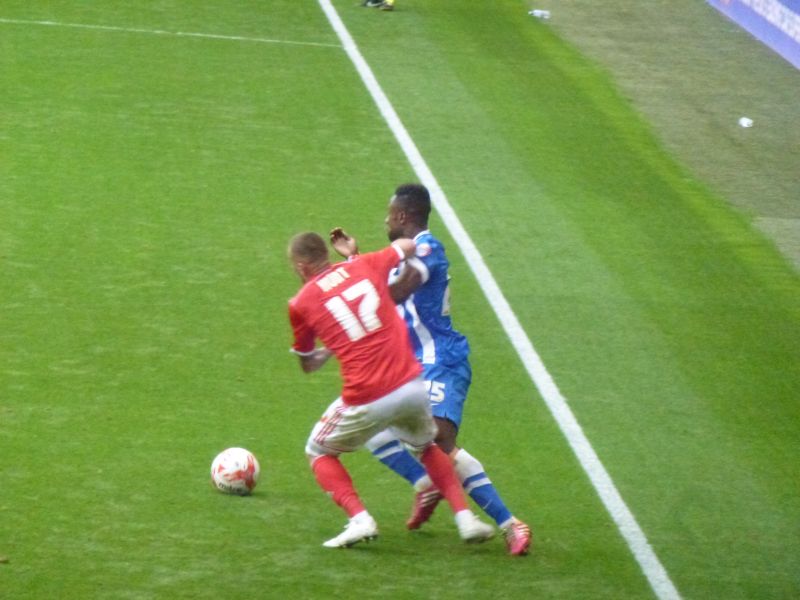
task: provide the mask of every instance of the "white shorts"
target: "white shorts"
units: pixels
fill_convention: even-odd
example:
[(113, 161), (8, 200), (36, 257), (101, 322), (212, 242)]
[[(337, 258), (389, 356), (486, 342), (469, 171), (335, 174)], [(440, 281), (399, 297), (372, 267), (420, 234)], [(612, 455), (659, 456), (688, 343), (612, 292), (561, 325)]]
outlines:
[(379, 432), (388, 429), (399, 439), (414, 449), (420, 451), (429, 445), (436, 435), (437, 427), (432, 417), (428, 392), (421, 377), (409, 382), (385, 396), (365, 405), (352, 406), (344, 404), (340, 396), (328, 408), (312, 430), (306, 445), (306, 453), (313, 458), (322, 455), (336, 455), (360, 449), (372, 437)]

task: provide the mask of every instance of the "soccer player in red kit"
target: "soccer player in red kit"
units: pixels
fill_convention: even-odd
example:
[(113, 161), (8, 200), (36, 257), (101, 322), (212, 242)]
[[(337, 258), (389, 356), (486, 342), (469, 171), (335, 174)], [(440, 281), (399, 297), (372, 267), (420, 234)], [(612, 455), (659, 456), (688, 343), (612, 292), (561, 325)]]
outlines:
[[(467, 507), (467, 501), (449, 458), (433, 441), (436, 431), (420, 367), (413, 354), (405, 325), (398, 315), (388, 291), (388, 274), (400, 261), (414, 255), (415, 245), (411, 239), (399, 239), (383, 250), (362, 255), (346, 263), (330, 264), (326, 242), (318, 234), (309, 232), (295, 235), (288, 246), (289, 259), (304, 285), (289, 303), (289, 316), (294, 335), (293, 352), (298, 355), (301, 368), (306, 372), (318, 370), (333, 354), (339, 361), (343, 383), (342, 394), (328, 408), (312, 430), (305, 447), (317, 482), (349, 516), (344, 532), (322, 544), (327, 547), (346, 547), (378, 536), (377, 525), (362, 503), (346, 470), (338, 458), (341, 453), (356, 451), (377, 432), (388, 429), (417, 452), (430, 477), (452, 507), (460, 536), (468, 542), (483, 541), (493, 536), (493, 528), (479, 520)], [(315, 347), (318, 338), (324, 346)]]

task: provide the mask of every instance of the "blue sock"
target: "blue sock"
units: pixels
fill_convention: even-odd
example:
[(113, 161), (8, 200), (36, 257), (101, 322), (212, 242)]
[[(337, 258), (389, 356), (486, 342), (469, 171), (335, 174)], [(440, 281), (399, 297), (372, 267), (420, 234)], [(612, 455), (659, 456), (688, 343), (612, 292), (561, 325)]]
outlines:
[(424, 468), (402, 444), (400, 441), (395, 439), (376, 448), (370, 448), (372, 454), (378, 458), (382, 463), (414, 485), (427, 474)]
[[(493, 485), (490, 481), (488, 484), (480, 485), (477, 487), (471, 487), (465, 484), (465, 489), (475, 503), (500, 526), (504, 524), (512, 518), (512, 514), (505, 505)], [(481, 478), (486, 478), (485, 474), (481, 473)]]
[(480, 462), (463, 449), (459, 449), (455, 457), (455, 468), (465, 490), (475, 503), (500, 526), (507, 525), (512, 518), (512, 514), (503, 502)]

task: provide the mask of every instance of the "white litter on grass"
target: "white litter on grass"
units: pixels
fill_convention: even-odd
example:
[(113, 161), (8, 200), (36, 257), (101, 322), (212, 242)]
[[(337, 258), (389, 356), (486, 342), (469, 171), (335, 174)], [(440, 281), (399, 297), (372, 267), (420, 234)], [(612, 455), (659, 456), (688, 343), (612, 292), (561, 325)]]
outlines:
[(753, 120), (747, 117), (741, 117), (738, 121), (738, 123), (741, 127), (745, 128), (749, 128), (753, 126)]
[(528, 14), (534, 17), (541, 19), (550, 19), (551, 15), (550, 10), (535, 9), (528, 12)]

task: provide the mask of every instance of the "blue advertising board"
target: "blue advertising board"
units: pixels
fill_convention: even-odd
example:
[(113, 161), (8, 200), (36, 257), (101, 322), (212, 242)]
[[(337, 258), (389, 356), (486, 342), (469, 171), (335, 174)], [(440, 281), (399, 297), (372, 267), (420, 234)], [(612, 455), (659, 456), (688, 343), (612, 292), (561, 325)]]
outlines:
[(707, 0), (709, 4), (724, 14), (795, 66), (800, 70), (800, 0)]

